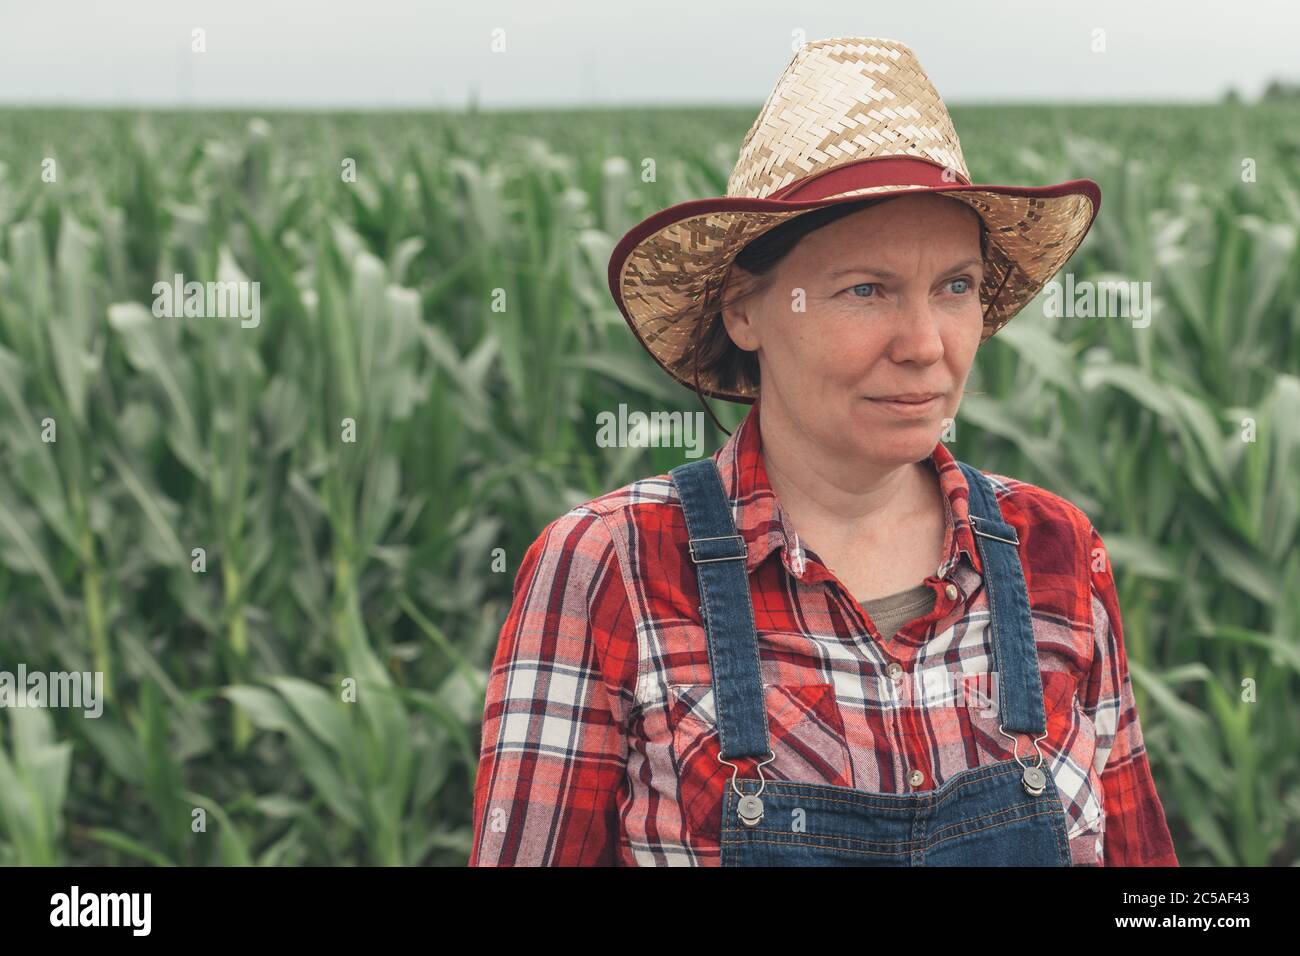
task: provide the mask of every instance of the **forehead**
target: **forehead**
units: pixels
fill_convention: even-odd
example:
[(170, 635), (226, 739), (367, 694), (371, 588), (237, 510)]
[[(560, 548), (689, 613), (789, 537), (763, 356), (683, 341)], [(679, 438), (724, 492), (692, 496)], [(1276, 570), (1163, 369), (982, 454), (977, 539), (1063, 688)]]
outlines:
[(914, 194), (900, 197), (858, 210), (825, 226), (826, 231), (838, 226), (841, 232), (856, 232), (868, 237), (887, 239), (886, 231), (891, 234), (926, 233), (964, 238), (971, 233), (977, 236), (982, 221), (977, 213), (965, 203), (939, 195)]
[(979, 250), (982, 220), (975, 211), (959, 201), (932, 195), (908, 195), (851, 213), (807, 234), (794, 250), (805, 264), (823, 265), (869, 254), (882, 261), (892, 258), (915, 258), (918, 254), (942, 256)]

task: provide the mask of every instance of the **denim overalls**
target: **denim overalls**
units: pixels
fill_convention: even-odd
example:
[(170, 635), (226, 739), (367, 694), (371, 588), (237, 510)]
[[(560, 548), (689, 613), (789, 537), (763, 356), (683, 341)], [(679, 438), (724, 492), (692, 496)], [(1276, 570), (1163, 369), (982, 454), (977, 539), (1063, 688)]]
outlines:
[[(844, 787), (763, 778), (762, 766), (772, 760), (743, 538), (739, 536), (714, 458), (708, 457), (670, 469), (688, 523), (690, 554), (696, 568), (707, 640), (722, 763), (732, 768), (721, 812), (721, 864), (725, 866), (811, 865), (958, 866), (1071, 866), (1064, 807), (1037, 743), (1046, 736), (1042, 688), (1016, 531), (1004, 522), (991, 485), (980, 471), (958, 461), (968, 481), (971, 524), (984, 568), (983, 582), (988, 600), (1001, 733), (1013, 743), (1013, 758), (955, 774), (933, 790), (906, 794), (871, 793)], [(1021, 762), (1019, 738), (1012, 734), (1030, 734), (1038, 762)], [(757, 779), (737, 778), (739, 758), (757, 758)]]

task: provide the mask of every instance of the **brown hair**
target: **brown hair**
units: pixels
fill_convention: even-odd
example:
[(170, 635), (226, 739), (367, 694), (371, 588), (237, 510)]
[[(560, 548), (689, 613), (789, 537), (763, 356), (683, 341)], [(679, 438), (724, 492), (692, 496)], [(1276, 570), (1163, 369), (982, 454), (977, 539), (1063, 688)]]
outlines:
[[(734, 257), (733, 263), (746, 273), (759, 279), (751, 288), (709, 306), (709, 312), (697, 323), (693, 343), (673, 366), (674, 371), (697, 383), (699, 373), (711, 373), (719, 386), (728, 391), (756, 391), (760, 383), (759, 364), (756, 352), (739, 349), (731, 339), (722, 320), (722, 310), (763, 292), (770, 286), (773, 269), (806, 235), (850, 214), (897, 197), (873, 197), (868, 199), (822, 207), (789, 219), (752, 240)], [(980, 239), (981, 255), (987, 255), (988, 228), (980, 216)], [(701, 394), (696, 391), (701, 403), (719, 429), (730, 434), (717, 419)]]

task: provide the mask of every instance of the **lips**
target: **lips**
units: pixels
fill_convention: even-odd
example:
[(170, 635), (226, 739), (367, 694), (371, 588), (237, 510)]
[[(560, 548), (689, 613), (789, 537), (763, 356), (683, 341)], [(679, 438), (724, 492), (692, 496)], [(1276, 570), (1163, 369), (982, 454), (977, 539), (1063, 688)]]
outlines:
[(876, 407), (893, 419), (919, 422), (931, 420), (942, 407), (939, 400), (942, 393), (929, 393), (929, 398), (925, 397), (926, 393), (902, 393), (898, 396), (869, 399)]
[(906, 404), (922, 404), (937, 397), (942, 393), (901, 393), (903, 394), (876, 397), (872, 400), (881, 401), (896, 402)]

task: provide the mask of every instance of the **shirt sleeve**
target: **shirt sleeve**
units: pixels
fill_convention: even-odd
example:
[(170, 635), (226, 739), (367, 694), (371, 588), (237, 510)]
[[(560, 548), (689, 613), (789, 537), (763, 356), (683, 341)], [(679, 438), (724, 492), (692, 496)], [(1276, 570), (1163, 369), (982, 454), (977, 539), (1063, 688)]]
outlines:
[(480, 756), (474, 792), (472, 866), (618, 865), (619, 797), (625, 783), (627, 752), (625, 725), (629, 698), (622, 690), (630, 673), (633, 692), (636, 672), (636, 640), (628, 598), (613, 542), (600, 514), (579, 507), (552, 522), (527, 550), (515, 579), (512, 605), (502, 629), (487, 685)]
[(1163, 809), (1153, 782), (1128, 668), (1117, 595), (1108, 555), (1099, 533), (1091, 531), (1090, 561), (1094, 612), (1094, 655), (1086, 690), (1080, 695), (1084, 712), (1094, 721), (1097, 737), (1095, 764), (1102, 777), (1104, 815), (1103, 860), (1104, 866), (1179, 866)]

